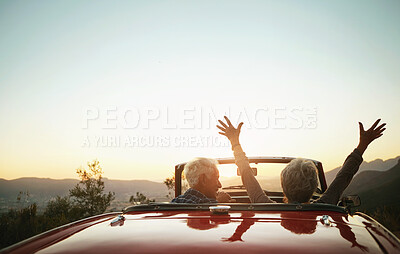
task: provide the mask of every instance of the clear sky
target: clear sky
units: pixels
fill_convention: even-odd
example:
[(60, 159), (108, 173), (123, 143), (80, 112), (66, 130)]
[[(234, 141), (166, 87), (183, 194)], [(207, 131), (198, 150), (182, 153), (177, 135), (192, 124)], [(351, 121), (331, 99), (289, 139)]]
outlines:
[(339, 166), (358, 142), (358, 120), (370, 125), (379, 117), (388, 123), (385, 135), (369, 147), (363, 158), (368, 161), (378, 158), (387, 159), (400, 155), (400, 1), (395, 1), (98, 1), (2, 1), (0, 8), (0, 178), (12, 179), (27, 176), (58, 178), (76, 178), (75, 169), (97, 158), (103, 167), (105, 177), (116, 179), (138, 179), (161, 180), (173, 174), (174, 165), (197, 156), (212, 157), (233, 156), (225, 140), (217, 134), (216, 119), (228, 113), (234, 122), (245, 121), (241, 139), (248, 156), (284, 156), (303, 157), (321, 160), (327, 170)]

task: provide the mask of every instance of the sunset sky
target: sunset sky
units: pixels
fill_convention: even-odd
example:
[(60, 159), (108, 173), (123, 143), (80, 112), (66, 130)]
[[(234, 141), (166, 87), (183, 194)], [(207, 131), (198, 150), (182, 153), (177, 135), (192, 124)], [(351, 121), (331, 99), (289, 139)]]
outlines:
[(232, 157), (232, 152), (226, 140), (218, 134), (217, 120), (227, 114), (235, 124), (244, 120), (241, 141), (248, 156), (286, 156), (312, 158), (322, 162), (326, 171), (340, 166), (348, 154), (357, 146), (359, 120), (368, 128), (378, 117), (388, 124), (383, 136), (368, 147), (363, 160), (389, 159), (400, 155), (400, 1), (160, 1), (13, 1), (1, 0), (0, 7), (0, 178), (11, 179), (23, 177), (76, 178), (76, 169), (97, 157), (107, 177), (113, 179), (145, 179), (159, 181), (172, 175), (175, 164), (197, 157)]

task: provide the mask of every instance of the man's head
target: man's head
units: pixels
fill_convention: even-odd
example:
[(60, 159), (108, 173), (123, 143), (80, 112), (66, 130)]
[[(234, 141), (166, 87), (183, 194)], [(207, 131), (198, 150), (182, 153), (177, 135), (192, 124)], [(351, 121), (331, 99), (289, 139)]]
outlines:
[(199, 191), (205, 195), (206, 197), (216, 199), (216, 194), (218, 189), (222, 187), (219, 178), (219, 172), (217, 168), (218, 162), (212, 159), (204, 158), (196, 158), (186, 164), (184, 169), (185, 173), (185, 177), (188, 182), (190, 187)]
[(300, 203), (307, 203), (310, 199), (317, 188), (318, 184), (317, 173), (317, 169), (312, 161), (300, 158), (298, 158), (291, 161), (284, 169), (281, 173), (281, 183), (283, 190), (283, 192), (289, 203), (297, 202)]

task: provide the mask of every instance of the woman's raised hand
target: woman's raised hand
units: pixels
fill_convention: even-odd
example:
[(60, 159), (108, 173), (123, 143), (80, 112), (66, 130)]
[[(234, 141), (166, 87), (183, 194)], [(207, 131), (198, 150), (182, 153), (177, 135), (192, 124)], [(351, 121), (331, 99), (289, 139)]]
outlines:
[(228, 118), (229, 117), (224, 116), (224, 117), (226, 121), (226, 125), (223, 121), (219, 120), (217, 121), (221, 124), (216, 126), (222, 131), (218, 133), (225, 136), (230, 140), (230, 141), (232, 145), (237, 144), (239, 144), (239, 137), (242, 125), (243, 125), (243, 122), (239, 123), (239, 124), (236, 129), (232, 124)]

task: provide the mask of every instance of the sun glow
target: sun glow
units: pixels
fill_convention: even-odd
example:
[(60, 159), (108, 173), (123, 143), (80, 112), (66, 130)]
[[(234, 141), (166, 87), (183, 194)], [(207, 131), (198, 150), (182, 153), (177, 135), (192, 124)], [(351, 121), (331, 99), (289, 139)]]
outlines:
[(224, 177), (229, 178), (237, 176), (237, 169), (236, 165), (218, 165), (218, 166), (220, 177)]
[[(358, 141), (358, 120), (369, 126), (377, 117), (388, 123), (388, 131), (365, 152), (364, 161), (397, 157), (400, 139), (399, 94), (400, 73), (396, 68), (400, 63), (400, 27), (399, 2), (363, 1), (361, 12), (359, 1), (349, 1), (345, 3), (310, 1), (292, 6), (276, 1), (255, 1), (250, 5), (245, 2), (220, 1), (216, 6), (202, 1), (120, 1), (117, 5), (110, 2), (38, 1), (32, 4), (21, 4), (17, 1), (0, 1), (1, 56), (0, 75), (0, 84), (0, 178), (12, 179), (29, 176), (57, 178), (76, 178), (75, 169), (96, 158), (100, 161), (105, 177), (112, 179), (144, 179), (161, 182), (172, 175), (176, 164), (198, 157), (232, 157), (231, 146), (226, 138), (218, 134), (217, 121), (227, 114), (235, 125), (244, 121), (240, 139), (247, 156), (280, 156), (313, 158), (322, 162), (326, 171), (339, 166)], [(221, 168), (221, 178), (236, 178), (236, 165), (229, 169)], [(279, 178), (279, 169), (268, 168), (264, 176)], [(265, 172), (256, 164), (260, 178)]]

